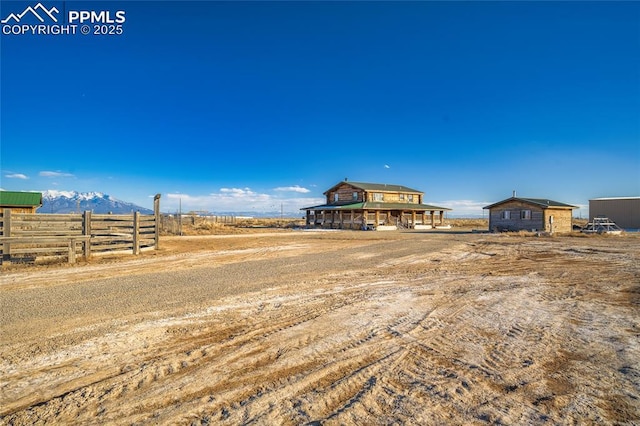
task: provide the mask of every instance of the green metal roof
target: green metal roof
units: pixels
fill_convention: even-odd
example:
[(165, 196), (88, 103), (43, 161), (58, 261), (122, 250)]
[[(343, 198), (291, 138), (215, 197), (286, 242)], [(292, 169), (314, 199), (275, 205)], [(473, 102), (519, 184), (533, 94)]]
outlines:
[(394, 210), (417, 211), (426, 211), (435, 210), (450, 211), (451, 209), (443, 207), (434, 206), (425, 204), (397, 203), (371, 202), (357, 202), (359, 203), (341, 204), (328, 204), (302, 208), (299, 210), (341, 210), (345, 211), (354, 210)]
[(485, 209), (489, 209), (502, 204), (513, 201), (518, 201), (530, 204), (536, 205), (543, 208), (558, 208), (573, 209), (578, 207), (571, 205), (547, 199), (529, 198), (515, 197), (511, 197), (511, 198), (503, 200), (482, 208)]
[(381, 210), (439, 210), (450, 211), (451, 209), (444, 207), (436, 206), (425, 204), (399, 203), (370, 202), (366, 202), (364, 208), (364, 209)]
[(29, 192), (7, 191), (0, 191), (0, 206), (7, 207), (21, 207), (42, 206), (42, 194), (38, 192)]
[(390, 192), (395, 192), (414, 193), (421, 194), (424, 192), (401, 185), (378, 183), (368, 183), (360, 182), (342, 181), (335, 185), (331, 188), (325, 192), (325, 194), (338, 186), (343, 184), (347, 184), (360, 189), (367, 191)]

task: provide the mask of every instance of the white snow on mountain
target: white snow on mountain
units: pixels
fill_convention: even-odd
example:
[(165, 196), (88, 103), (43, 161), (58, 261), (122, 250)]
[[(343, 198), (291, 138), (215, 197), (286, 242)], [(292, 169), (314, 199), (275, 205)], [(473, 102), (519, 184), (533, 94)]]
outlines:
[(75, 200), (85, 200), (100, 199), (100, 198), (108, 200), (119, 201), (107, 194), (100, 192), (87, 192), (67, 191), (51, 190), (47, 190), (42, 192), (43, 198), (53, 199), (56, 198), (65, 198)]
[(78, 213), (89, 210), (95, 213), (108, 213), (121, 214), (139, 211), (145, 214), (151, 214), (152, 210), (141, 207), (131, 203), (119, 200), (107, 194), (100, 192), (85, 192), (71, 191), (47, 190), (42, 192), (43, 198), (43, 205), (38, 210), (39, 213)]

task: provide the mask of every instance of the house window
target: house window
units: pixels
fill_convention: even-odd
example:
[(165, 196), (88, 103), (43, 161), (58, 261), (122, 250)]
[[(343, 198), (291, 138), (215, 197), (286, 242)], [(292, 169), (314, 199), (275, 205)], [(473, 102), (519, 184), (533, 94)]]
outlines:
[(510, 220), (511, 218), (511, 212), (509, 211), (502, 211), (501, 214), (501, 219), (504, 220)]
[(383, 194), (381, 193), (373, 193), (373, 201), (379, 201), (379, 202), (383, 201)]
[(338, 202), (339, 200), (339, 195), (340, 194), (336, 193), (334, 195), (334, 202)]
[(358, 198), (358, 192), (353, 192), (352, 197), (355, 202)]
[(521, 219), (526, 220), (530, 220), (531, 218), (531, 210), (522, 210), (521, 213)]
[(408, 202), (412, 203), (413, 201), (413, 195), (411, 194), (409, 195), (408, 196)]
[(404, 199), (404, 194), (399, 194), (399, 200), (403, 201)]

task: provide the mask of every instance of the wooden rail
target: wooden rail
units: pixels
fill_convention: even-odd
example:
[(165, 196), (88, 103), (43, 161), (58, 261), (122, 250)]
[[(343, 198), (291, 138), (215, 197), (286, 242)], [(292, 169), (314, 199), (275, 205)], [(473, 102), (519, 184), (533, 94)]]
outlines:
[[(68, 263), (76, 263), (76, 249), (78, 240), (82, 242), (85, 247), (89, 245), (90, 236), (83, 235), (81, 236), (54, 236), (32, 237), (0, 237), (0, 243), (3, 247), (3, 264), (5, 261), (4, 257), (6, 256), (6, 262), (11, 263), (11, 253), (19, 253), (19, 251), (12, 251), (10, 247), (12, 243), (33, 245), (44, 245), (54, 243), (66, 242), (68, 250)], [(86, 248), (85, 250), (85, 258), (86, 256)]]

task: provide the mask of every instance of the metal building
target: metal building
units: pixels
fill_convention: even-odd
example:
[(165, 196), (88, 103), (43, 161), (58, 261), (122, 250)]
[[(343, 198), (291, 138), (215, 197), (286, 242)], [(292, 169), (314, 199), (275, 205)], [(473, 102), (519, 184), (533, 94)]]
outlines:
[(623, 229), (640, 229), (640, 197), (612, 197), (610, 198), (599, 198), (589, 200), (589, 213), (590, 219), (600, 216), (604, 216), (610, 219)]

